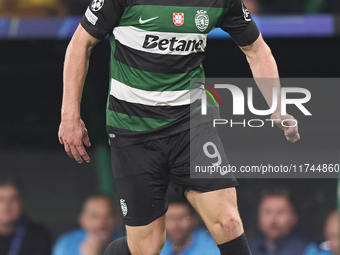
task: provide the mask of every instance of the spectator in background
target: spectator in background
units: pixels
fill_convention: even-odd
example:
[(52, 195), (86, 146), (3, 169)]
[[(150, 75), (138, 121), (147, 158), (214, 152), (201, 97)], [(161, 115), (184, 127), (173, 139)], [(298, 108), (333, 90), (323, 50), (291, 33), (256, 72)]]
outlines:
[(86, 200), (83, 206), (82, 211), (79, 217), (79, 222), (81, 229), (73, 230), (62, 235), (57, 241), (52, 254), (55, 255), (101, 255), (109, 243), (115, 239), (123, 236), (121, 235), (114, 234), (115, 220), (113, 205), (111, 199), (105, 196), (100, 195), (90, 197)]
[(327, 218), (325, 225), (324, 234), (327, 241), (321, 244), (319, 247), (315, 245), (316, 246), (310, 247), (310, 248), (306, 254), (307, 255), (339, 255), (339, 218), (338, 211), (336, 210), (332, 212), (331, 212), (329, 216)]
[(197, 227), (199, 222), (198, 218), (190, 204), (185, 200), (175, 194), (169, 198), (169, 204), (167, 213), (165, 215), (167, 238), (166, 242), (162, 250), (161, 255), (220, 255), (220, 252), (212, 237), (206, 229)]
[(258, 224), (263, 236), (250, 244), (251, 252), (255, 255), (303, 255), (310, 244), (306, 239), (300, 236), (295, 232), (295, 228), (298, 222), (298, 216), (291, 196), (289, 192), (285, 190), (269, 190), (263, 192), (259, 207), (259, 219)]
[[(260, 6), (261, 14), (268, 14), (272, 15), (279, 14), (287, 14), (285, 15), (294, 14), (309, 14), (330, 13), (336, 14), (340, 13), (340, 0), (298, 0), (300, 1), (292, 0), (284, 0), (286, 1), (278, 0), (260, 0)], [(250, 0), (248, 1), (254, 1)]]
[(325, 237), (329, 242), (330, 249), (333, 254), (335, 255), (339, 255), (339, 218), (338, 211), (333, 211), (329, 216), (327, 219), (325, 227)]
[(0, 17), (41, 17), (56, 16), (63, 17), (67, 15), (67, 8), (65, 4), (60, 0), (0, 0)]
[(304, 12), (304, 8), (306, 0), (298, 0), (300, 1), (292, 0), (284, 0), (286, 1), (278, 0), (260, 0), (261, 8), (261, 14), (301, 14)]
[(23, 213), (23, 200), (21, 187), (18, 181), (11, 177), (1, 177), (0, 178), (0, 254), (5, 255), (9, 254), (14, 255), (50, 255), (51, 249), (50, 235), (44, 228), (25, 217)]

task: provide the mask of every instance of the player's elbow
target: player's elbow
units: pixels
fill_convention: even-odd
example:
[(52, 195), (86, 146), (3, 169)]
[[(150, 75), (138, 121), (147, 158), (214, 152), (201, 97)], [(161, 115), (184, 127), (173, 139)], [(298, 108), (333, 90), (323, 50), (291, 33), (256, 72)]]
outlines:
[(256, 47), (253, 49), (249, 51), (245, 52), (246, 53), (246, 57), (250, 65), (251, 64), (256, 63), (259, 61), (268, 59), (272, 57), (272, 52), (269, 46), (264, 42), (263, 43), (261, 46), (262, 47)]
[(263, 47), (260, 49), (258, 54), (259, 54), (264, 57), (270, 57), (272, 56), (272, 52), (269, 46), (265, 43), (264, 43)]
[(72, 39), (67, 47), (65, 59), (89, 59), (90, 56), (93, 48), (91, 45), (82, 43), (77, 40), (77, 38), (72, 38)]

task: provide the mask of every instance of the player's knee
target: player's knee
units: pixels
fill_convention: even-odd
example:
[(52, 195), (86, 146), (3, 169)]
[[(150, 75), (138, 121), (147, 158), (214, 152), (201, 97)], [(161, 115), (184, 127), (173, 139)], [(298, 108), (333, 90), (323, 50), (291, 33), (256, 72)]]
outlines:
[(231, 218), (221, 219), (219, 222), (220, 227), (226, 231), (232, 233), (237, 231), (241, 228), (242, 224), (240, 220), (241, 219), (239, 219), (235, 217), (229, 217)]
[(227, 236), (236, 236), (236, 237), (241, 233), (243, 232), (243, 229), (241, 220), (238, 214), (234, 213), (236, 214), (229, 214), (221, 216), (218, 222), (219, 226)]
[(136, 254), (137, 255), (141, 254), (142, 255), (146, 254), (151, 255), (159, 255), (165, 243), (165, 235), (164, 237), (163, 235), (148, 241), (144, 240), (138, 243), (135, 243), (129, 247), (132, 254), (134, 255)]

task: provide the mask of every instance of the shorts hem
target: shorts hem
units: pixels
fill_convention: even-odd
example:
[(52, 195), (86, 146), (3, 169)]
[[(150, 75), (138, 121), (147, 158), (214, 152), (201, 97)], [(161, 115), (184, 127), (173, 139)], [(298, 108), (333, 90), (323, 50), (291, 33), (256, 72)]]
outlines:
[(136, 221), (129, 223), (124, 219), (124, 222), (126, 226), (136, 227), (139, 226), (145, 226), (151, 223), (164, 215), (165, 215), (166, 211), (167, 213), (167, 208), (165, 211), (159, 214), (156, 215), (158, 216), (153, 217), (150, 219), (146, 221)]
[(196, 188), (185, 187), (185, 189), (193, 190), (198, 191), (204, 193), (210, 192), (223, 189), (231, 188), (235, 187), (235, 188), (239, 187), (239, 184), (234, 184), (230, 185), (221, 187), (216, 187), (209, 189), (203, 189), (205, 190), (198, 188), (194, 187)]
[(231, 188), (235, 187), (236, 188), (240, 187), (238, 183), (235, 184), (227, 185), (226, 186), (214, 187), (208, 189), (204, 189), (197, 187), (192, 187), (184, 186), (176, 187), (176, 189), (173, 187), (177, 193), (186, 199), (184, 192), (187, 190), (192, 190), (204, 193), (210, 192), (223, 189)]

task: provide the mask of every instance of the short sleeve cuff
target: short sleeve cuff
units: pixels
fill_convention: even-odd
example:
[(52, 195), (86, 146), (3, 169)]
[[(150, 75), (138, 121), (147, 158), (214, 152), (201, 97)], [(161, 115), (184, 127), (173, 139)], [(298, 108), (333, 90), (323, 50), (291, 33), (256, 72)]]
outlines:
[(81, 26), (92, 36), (97, 39), (101, 40), (104, 39), (107, 33), (105, 32), (99, 31), (96, 27), (91, 24), (87, 20), (85, 16), (83, 16), (80, 22)]
[(247, 46), (251, 44), (257, 40), (260, 34), (260, 33), (255, 22), (252, 20), (248, 25), (242, 32), (238, 33), (230, 33), (230, 35), (237, 44), (241, 47)]

